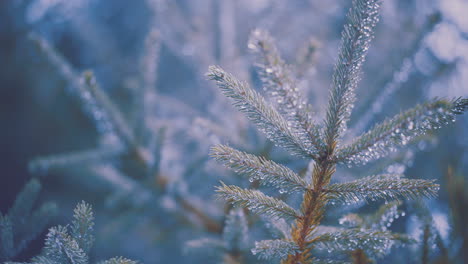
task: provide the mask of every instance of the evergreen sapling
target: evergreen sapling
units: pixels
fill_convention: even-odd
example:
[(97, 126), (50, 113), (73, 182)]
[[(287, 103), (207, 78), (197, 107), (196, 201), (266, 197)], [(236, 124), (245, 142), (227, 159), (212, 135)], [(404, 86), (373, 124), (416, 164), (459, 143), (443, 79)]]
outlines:
[[(394, 203), (376, 212), (380, 220), (365, 220), (356, 216), (353, 224), (346, 227), (324, 229), (320, 224), (328, 204), (348, 204), (366, 201), (383, 200), (388, 203), (404, 199), (435, 196), (440, 186), (431, 180), (408, 179), (399, 174), (382, 174), (365, 177), (349, 182), (330, 184), (338, 164), (361, 165), (383, 157), (415, 140), (426, 132), (455, 121), (456, 115), (462, 114), (468, 109), (468, 99), (458, 98), (450, 100), (437, 98), (418, 105), (378, 124), (349, 143), (343, 142), (343, 136), (347, 130), (347, 123), (354, 105), (355, 91), (379, 15), (380, 0), (353, 0), (342, 35), (341, 47), (334, 70), (326, 115), (321, 123), (315, 122), (311, 113), (311, 108), (299, 91), (291, 69), (282, 59), (269, 34), (260, 30), (254, 30), (248, 45), (259, 57), (258, 72), (270, 102), (249, 86), (217, 66), (211, 66), (207, 75), (209, 79), (214, 80), (223, 93), (232, 100), (235, 107), (246, 115), (276, 145), (285, 149), (295, 156), (311, 160), (312, 168), (304, 178), (286, 167), (264, 158), (245, 153), (224, 145), (218, 145), (212, 148), (211, 155), (226, 166), (249, 178), (278, 189), (283, 195), (302, 192), (302, 202), (298, 209), (281, 200), (254, 189), (247, 189), (222, 183), (217, 189), (218, 195), (233, 204), (244, 207), (257, 214), (276, 219), (283, 219), (291, 223), (290, 234), (281, 239), (259, 241), (251, 252), (264, 259), (280, 258), (283, 263), (343, 263), (344, 259), (333, 258), (318, 252), (325, 250), (336, 256), (339, 252), (351, 252), (354, 260), (368, 261), (367, 257), (376, 258), (383, 256), (398, 242), (407, 243), (412, 241), (408, 237), (388, 231), (385, 227), (398, 216)], [(342, 223), (350, 223), (352, 218), (346, 215)]]

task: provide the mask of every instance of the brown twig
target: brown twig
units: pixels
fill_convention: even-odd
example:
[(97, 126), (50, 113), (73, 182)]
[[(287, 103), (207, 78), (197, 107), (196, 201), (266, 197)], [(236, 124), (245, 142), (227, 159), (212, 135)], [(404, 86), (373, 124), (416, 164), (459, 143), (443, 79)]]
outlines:
[(310, 255), (312, 240), (308, 240), (310, 235), (320, 223), (324, 212), (324, 207), (327, 201), (323, 188), (329, 184), (331, 176), (335, 171), (335, 164), (329, 161), (333, 154), (334, 148), (331, 148), (332, 151), (327, 154), (325, 158), (321, 159), (314, 165), (313, 174), (313, 182), (309, 190), (306, 191), (301, 206), (301, 210), (302, 216), (296, 220), (295, 224), (292, 230), (292, 240), (298, 245), (299, 249), (297, 253), (293, 255), (289, 255), (287, 259), (282, 263), (287, 264), (306, 263), (311, 256)]

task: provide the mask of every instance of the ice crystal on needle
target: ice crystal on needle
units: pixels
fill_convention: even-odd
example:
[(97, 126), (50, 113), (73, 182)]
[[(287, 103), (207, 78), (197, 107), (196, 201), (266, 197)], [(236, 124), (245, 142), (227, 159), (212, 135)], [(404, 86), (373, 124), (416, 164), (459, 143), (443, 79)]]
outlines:
[(327, 144), (332, 144), (345, 129), (352, 110), (355, 98), (355, 90), (359, 81), (362, 66), (368, 51), (373, 35), (373, 30), (379, 18), (380, 1), (370, 0), (372, 1), (362, 1), (353, 1), (353, 6), (348, 15), (348, 23), (346, 23), (342, 32), (342, 41), (337, 61), (332, 78), (332, 86), (330, 93), (329, 104), (325, 124), (325, 136)]
[(378, 256), (382, 256), (388, 253), (388, 252), (394, 243), (394, 238), (392, 233), (384, 231), (371, 231), (355, 229), (349, 229), (345, 230), (324, 234), (317, 238), (313, 244), (316, 249), (330, 252), (350, 251), (362, 248), (370, 249), (369, 251)]
[(319, 149), (321, 146), (319, 127), (314, 123), (309, 112), (311, 107), (306, 102), (294, 80), (289, 66), (284, 62), (279, 53), (272, 38), (268, 32), (257, 29), (252, 32), (248, 46), (252, 51), (258, 55), (259, 63), (257, 63), (258, 72), (264, 85), (264, 89), (268, 94), (275, 105), (277, 105), (279, 110), (291, 124), (301, 137), (305, 140), (311, 141), (315, 148)]
[(395, 220), (406, 215), (407, 214), (403, 211), (398, 210), (398, 206), (402, 203), (397, 201), (384, 204), (375, 212), (371, 214), (367, 215), (359, 215), (351, 213), (344, 216), (339, 219), (339, 224), (344, 227), (349, 228), (357, 228), (373, 230), (380, 231), (386, 231), (392, 224)]
[(434, 183), (434, 180), (406, 179), (401, 176), (403, 175), (377, 175), (373, 176), (370, 176), (347, 183), (330, 184), (323, 191), (329, 195), (329, 199), (333, 201), (336, 200), (346, 204), (357, 203), (364, 201), (374, 201), (378, 199), (383, 199), (386, 201), (393, 200), (397, 200), (402, 198), (409, 199), (420, 197), (434, 197), (439, 189), (439, 185)]
[(337, 151), (336, 158), (339, 161), (354, 164), (364, 164), (368, 162), (381, 157), (398, 147), (406, 145), (414, 138), (424, 133), (429, 130), (434, 130), (455, 121), (456, 115), (463, 113), (468, 107), (468, 99), (459, 98), (454, 100), (435, 99), (435, 100), (421, 104), (379, 124), (367, 132), (355, 139), (352, 143), (341, 148)]

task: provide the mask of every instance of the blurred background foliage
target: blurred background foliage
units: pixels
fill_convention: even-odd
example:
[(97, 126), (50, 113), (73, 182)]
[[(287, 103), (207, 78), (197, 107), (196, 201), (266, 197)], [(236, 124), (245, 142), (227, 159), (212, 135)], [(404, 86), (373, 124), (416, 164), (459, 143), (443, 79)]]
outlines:
[[(0, 132), (1, 159), (0, 210), (4, 213), (11, 207), (16, 195), (32, 176), (38, 176), (43, 186), (40, 201), (56, 201), (59, 213), (52, 223), (67, 223), (74, 206), (83, 199), (94, 205), (96, 240), (90, 258), (103, 259), (119, 255), (147, 263), (213, 261), (201, 252), (194, 256), (184, 253), (184, 242), (206, 236), (219, 236), (227, 210), (221, 202), (214, 200), (214, 187), (221, 180), (228, 182), (244, 182), (209, 159), (208, 148), (217, 142), (229, 143), (249, 152), (268, 156), (298, 171), (306, 169), (307, 163), (292, 158), (266, 141), (230, 104), (204, 75), (209, 65), (217, 64), (261, 89), (247, 46), (249, 33), (256, 28), (267, 29), (275, 39), (287, 62), (296, 65), (301, 88), (308, 96), (318, 116), (323, 116), (333, 65), (336, 59), (342, 25), (351, 2), (347, 0), (318, 1), (314, 0), (287, 1), (265, 0), (143, 0), (139, 1), (59, 0), (0, 0), (0, 118), (2, 125)], [(468, 97), (468, 2), (460, 0), (387, 0), (383, 2), (382, 13), (357, 92), (356, 108), (351, 119), (350, 135), (358, 135), (377, 121), (433, 97)], [(372, 163), (366, 166), (366, 171), (383, 170), (392, 173), (405, 173), (408, 178), (437, 179), (441, 187), (438, 198), (426, 201), (425, 207), (407, 203), (401, 207), (408, 213), (394, 224), (395, 230), (408, 233), (422, 243), (405, 249), (395, 248), (400, 253), (387, 256), (381, 263), (419, 263), (423, 258), (423, 226), (429, 222), (439, 237), (428, 249), (428, 263), (468, 263), (468, 239), (466, 207), (468, 201), (467, 187), (468, 167), (468, 115), (464, 114), (453, 124), (429, 135), (406, 151), (394, 153), (391, 163)], [(39, 157), (113, 146), (112, 136), (83, 111), (83, 104), (69, 88), (70, 84), (33, 37), (31, 32), (56, 50), (77, 73), (91, 70), (100, 86), (130, 125), (138, 131), (138, 124), (144, 122), (151, 134), (157, 135), (155, 151), (150, 154), (157, 162), (157, 173), (148, 173), (126, 154), (115, 158), (67, 164), (51, 169), (45, 163), (29, 163)], [(249, 243), (268, 236), (267, 228), (250, 216)], [(17, 258), (24, 261), (39, 253), (45, 233)], [(325, 220), (325, 224), (336, 225), (338, 216), (357, 208), (331, 208)], [(342, 169), (336, 174), (344, 179), (362, 176), (362, 169)], [(150, 191), (150, 199), (136, 200), (133, 192), (142, 193), (139, 188)], [(379, 207), (377, 203), (358, 207), (363, 214)], [(140, 104), (145, 104), (144, 114), (138, 111)], [(183, 197), (191, 203), (186, 205), (177, 197)], [(305, 53), (312, 56), (304, 61)]]

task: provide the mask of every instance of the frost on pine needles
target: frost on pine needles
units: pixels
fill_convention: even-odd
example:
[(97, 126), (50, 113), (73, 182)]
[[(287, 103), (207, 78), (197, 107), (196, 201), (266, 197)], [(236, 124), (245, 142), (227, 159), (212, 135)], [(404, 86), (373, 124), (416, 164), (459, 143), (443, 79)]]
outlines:
[[(46, 236), (44, 249), (43, 247), (41, 254), (35, 257), (28, 263), (35, 264), (90, 264), (89, 255), (94, 239), (93, 230), (94, 222), (94, 218), (91, 206), (84, 202), (80, 202), (74, 210), (73, 220), (71, 225), (63, 226), (57, 226), (50, 228)], [(100, 264), (137, 264), (137, 262), (121, 257), (117, 257), (104, 261), (98, 263)]]
[[(294, 208), (281, 199), (270, 196), (257, 189), (245, 189), (232, 185), (223, 184), (217, 189), (218, 195), (234, 205), (242, 206), (269, 219), (280, 219), (291, 225), (287, 235), (280, 239), (257, 242), (252, 252), (262, 259), (281, 258), (283, 263), (345, 263), (342, 258), (318, 259), (322, 252), (351, 253), (354, 259), (378, 258), (388, 253), (393, 246), (399, 243), (411, 243), (411, 239), (402, 234), (397, 234), (386, 230), (397, 217), (405, 215), (396, 209), (400, 200), (436, 196), (440, 186), (431, 180), (408, 179), (399, 174), (381, 174), (365, 177), (344, 183), (330, 183), (338, 164), (349, 164), (360, 165), (385, 156), (390, 152), (409, 143), (429, 130), (433, 130), (454, 121), (456, 115), (462, 114), (468, 109), (468, 99), (436, 99), (416, 106), (384, 121), (347, 144), (340, 142), (346, 129), (355, 99), (355, 90), (359, 81), (363, 64), (379, 18), (380, 0), (354, 0), (344, 28), (338, 58), (332, 77), (328, 107), (322, 123), (315, 123), (306, 100), (297, 87), (292, 70), (281, 57), (272, 37), (266, 32), (258, 29), (252, 32), (248, 46), (257, 57), (257, 70), (269, 102), (246, 84), (217, 66), (210, 66), (207, 76), (216, 83), (225, 95), (233, 100), (233, 104), (264, 132), (273, 143), (288, 150), (293, 155), (312, 160), (304, 178), (287, 167), (262, 157), (246, 153), (224, 145), (212, 147), (211, 155), (227, 167), (249, 178), (250, 183), (256, 182), (279, 189), (283, 199), (293, 193), (303, 194), (300, 208)], [(375, 214), (364, 216), (349, 214), (340, 219), (341, 228), (325, 228), (320, 225), (327, 204), (371, 202), (382, 199), (385, 203)]]
[(243, 174), (249, 177), (249, 181), (252, 182), (256, 180), (260, 181), (261, 184), (273, 186), (280, 190), (285, 190), (296, 191), (305, 190), (307, 187), (307, 183), (297, 174), (288, 168), (265, 158), (245, 153), (223, 145), (219, 145), (212, 148), (211, 153), (214, 158), (228, 167), (235, 170), (238, 173)]
[(288, 254), (294, 254), (298, 249), (297, 245), (293, 242), (277, 239), (279, 240), (266, 240), (260, 241), (255, 243), (255, 248), (252, 249), (252, 253), (262, 259), (274, 259), (278, 258), (281, 259), (287, 257)]
[(318, 154), (318, 150), (314, 147), (311, 141), (303, 138), (301, 133), (295, 130), (285, 118), (269, 103), (259, 94), (247, 85), (247, 83), (239, 81), (235, 77), (216, 66), (211, 66), (208, 73), (208, 77), (216, 82), (226, 96), (232, 98), (236, 107), (242, 112), (265, 133), (268, 138), (279, 146), (284, 148), (296, 155), (307, 157), (314, 157)]
[(456, 115), (463, 113), (468, 108), (468, 99), (457, 98), (453, 100), (437, 99), (418, 105), (413, 108), (406, 111), (375, 126), (370, 130), (357, 138), (350, 144), (345, 146), (337, 151), (336, 158), (337, 161), (353, 164), (366, 163), (370, 161), (381, 157), (398, 147), (406, 145), (414, 138), (425, 133), (429, 130), (434, 130), (455, 121)]
[(279, 199), (271, 197), (258, 190), (247, 189), (243, 189), (237, 186), (233, 185), (226, 185), (223, 183), (217, 190), (219, 197), (231, 202), (236, 205), (242, 206), (247, 208), (252, 211), (259, 214), (264, 214), (271, 217), (286, 218), (291, 218), (293, 219), (298, 217), (298, 212), (283, 201)]

